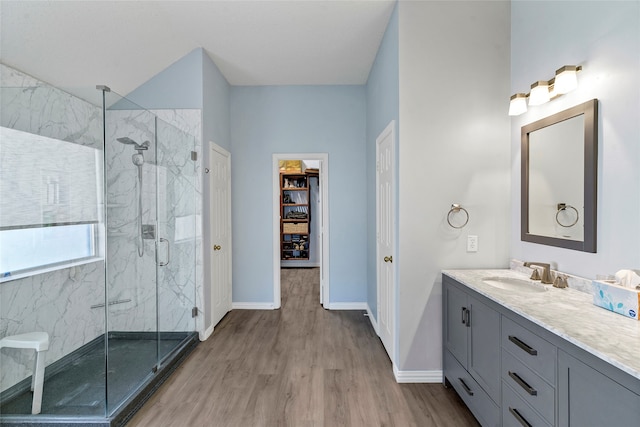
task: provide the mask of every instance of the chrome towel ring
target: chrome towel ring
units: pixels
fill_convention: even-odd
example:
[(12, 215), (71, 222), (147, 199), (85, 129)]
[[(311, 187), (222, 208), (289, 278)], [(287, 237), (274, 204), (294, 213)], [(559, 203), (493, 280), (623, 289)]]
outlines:
[[(579, 214), (578, 210), (574, 207), (570, 205), (563, 203), (558, 203), (557, 206), (557, 211), (555, 217), (557, 223), (561, 226), (567, 228), (569, 228), (573, 226), (578, 223), (579, 218)], [(565, 211), (568, 209), (572, 209), (575, 212), (576, 218), (572, 223), (567, 225), (560, 222), (559, 217), (560, 212)]]
[[(469, 220), (469, 214), (467, 210), (458, 204), (452, 204), (450, 209), (447, 215), (447, 221), (449, 225), (453, 228), (460, 229), (464, 227), (465, 227)], [(463, 211), (466, 216), (465, 220), (463, 224), (458, 226), (452, 224), (451, 219), (452, 214), (456, 214), (460, 212), (461, 211)]]

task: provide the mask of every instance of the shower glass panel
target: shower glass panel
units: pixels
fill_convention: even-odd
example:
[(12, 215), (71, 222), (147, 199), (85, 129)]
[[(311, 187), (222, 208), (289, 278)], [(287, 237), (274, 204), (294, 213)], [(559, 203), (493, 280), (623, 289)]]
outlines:
[(105, 92), (105, 116), (107, 228), (107, 256), (106, 273), (108, 309), (107, 316), (107, 413), (110, 414), (132, 401), (139, 384), (148, 382), (169, 363), (190, 331), (195, 331), (195, 322), (191, 315), (195, 302), (195, 164), (191, 157), (195, 142), (194, 137), (161, 120), (153, 113), (142, 108), (112, 92)]
[(195, 161), (191, 159), (195, 148), (195, 138), (157, 118), (156, 125), (156, 179), (160, 190), (157, 198), (158, 228), (156, 273), (158, 287), (157, 292), (160, 363), (176, 346), (183, 338), (183, 332), (196, 330), (196, 326), (192, 311), (195, 306), (196, 287), (195, 243), (198, 232), (195, 225), (199, 223), (199, 218), (196, 214), (196, 184)]
[(33, 394), (30, 390), (35, 350), (0, 345), (0, 426), (9, 420), (27, 423), (62, 417), (83, 417), (87, 419), (105, 419), (106, 386), (104, 376), (105, 356), (105, 256), (104, 189), (103, 172), (104, 158), (101, 107), (79, 99), (0, 64), (3, 83), (12, 82), (15, 86), (0, 88), (0, 339), (35, 332), (48, 334), (48, 348), (40, 354), (46, 363), (40, 411), (33, 415)]
[[(157, 117), (164, 114), (173, 121), (174, 110), (149, 112), (106, 88), (97, 92), (94, 102), (87, 102), (0, 64), (3, 81), (16, 81), (16, 87), (0, 87), (0, 423), (45, 426), (76, 424), (102, 426), (123, 425), (198, 342), (192, 310), (195, 306), (197, 243), (200, 235), (198, 181), (192, 152), (198, 150), (196, 138)], [(42, 331), (48, 335), (48, 349), (40, 353), (45, 363), (41, 410), (36, 411), (30, 389), (35, 351), (15, 347), (16, 335)]]
[(156, 118), (154, 114), (130, 102), (113, 92), (105, 92), (105, 146), (106, 166), (105, 170), (106, 192), (107, 256), (106, 271), (107, 319), (106, 358), (107, 414), (111, 413), (124, 403), (140, 384), (150, 379), (157, 368), (158, 352), (156, 251), (157, 227), (158, 167), (156, 161)]

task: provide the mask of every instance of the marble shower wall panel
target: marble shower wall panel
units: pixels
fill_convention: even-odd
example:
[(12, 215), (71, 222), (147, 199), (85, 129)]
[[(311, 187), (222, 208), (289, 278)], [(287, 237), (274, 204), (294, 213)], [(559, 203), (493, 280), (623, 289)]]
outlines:
[(139, 257), (138, 248), (139, 225), (138, 220), (138, 194), (139, 190), (138, 167), (132, 162), (132, 156), (137, 153), (133, 146), (117, 142), (118, 138), (127, 137), (140, 144), (150, 141), (148, 150), (142, 152), (144, 157), (142, 194), (142, 212), (143, 224), (155, 224), (156, 211), (155, 124), (155, 116), (146, 110), (107, 110), (105, 114), (106, 159), (107, 177), (107, 292), (109, 301), (127, 301), (109, 306), (108, 331), (156, 331), (156, 291), (155, 244), (153, 239), (143, 239), (143, 255)]
[[(49, 349), (45, 354), (46, 365), (50, 364), (104, 333), (104, 308), (89, 308), (95, 304), (104, 303), (104, 262), (95, 262), (79, 266), (55, 271), (0, 284), (1, 293), (0, 310), (2, 317), (0, 324), (0, 336), (11, 335), (33, 331), (47, 331), (51, 339)], [(1, 353), (0, 386), (3, 391), (31, 375), (33, 366), (33, 352), (4, 348)]]
[[(48, 365), (104, 333), (104, 308), (90, 309), (91, 305), (104, 302), (104, 262), (98, 261), (90, 263), (0, 283), (0, 336), (12, 335), (34, 331), (44, 331), (50, 335), (50, 347), (46, 354), (46, 364)], [(6, 127), (92, 147), (102, 150), (102, 120), (101, 109), (0, 63), (0, 80), (3, 86), (0, 90), (0, 125)], [(4, 390), (31, 375), (32, 359), (30, 352), (5, 348), (0, 351), (0, 389)]]
[(102, 125), (101, 108), (71, 95), (25, 74), (4, 65), (0, 63), (0, 80), (2, 84), (0, 103), (0, 122), (2, 126), (14, 129), (101, 149), (102, 145)]

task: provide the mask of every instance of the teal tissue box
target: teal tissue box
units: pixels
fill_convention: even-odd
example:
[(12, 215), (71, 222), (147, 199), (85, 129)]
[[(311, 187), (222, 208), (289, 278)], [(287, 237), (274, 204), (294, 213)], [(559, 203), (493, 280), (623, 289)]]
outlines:
[(622, 315), (638, 320), (640, 309), (640, 290), (629, 289), (607, 281), (599, 281), (595, 280), (592, 282), (593, 288), (593, 303), (598, 306)]

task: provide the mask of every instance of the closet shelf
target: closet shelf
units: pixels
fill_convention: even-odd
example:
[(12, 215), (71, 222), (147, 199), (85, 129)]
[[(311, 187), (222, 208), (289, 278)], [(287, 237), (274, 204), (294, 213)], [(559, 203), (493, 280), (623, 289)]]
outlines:
[[(309, 180), (308, 175), (304, 173), (288, 173), (280, 173), (280, 186), (281, 190), (280, 199), (280, 238), (281, 260), (309, 260), (309, 250), (311, 213), (309, 208), (310, 196)], [(306, 218), (286, 218), (293, 212), (300, 212), (300, 216), (305, 216), (301, 214), (306, 212)]]

